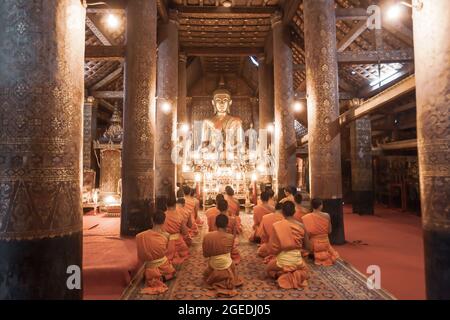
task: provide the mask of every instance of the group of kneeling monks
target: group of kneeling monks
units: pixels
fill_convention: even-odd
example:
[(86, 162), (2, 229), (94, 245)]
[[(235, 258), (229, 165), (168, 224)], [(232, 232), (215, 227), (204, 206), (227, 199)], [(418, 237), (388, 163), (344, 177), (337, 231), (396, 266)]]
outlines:
[[(310, 272), (303, 258), (311, 255), (317, 265), (330, 266), (339, 258), (338, 253), (331, 247), (328, 236), (331, 231), (330, 216), (322, 211), (322, 201), (316, 198), (311, 201), (312, 212), (308, 213), (302, 206), (302, 198), (295, 188), (286, 188), (284, 192), (285, 197), (275, 204), (274, 193), (270, 188), (262, 192), (259, 200), (253, 211), (253, 230), (249, 240), (259, 244), (257, 253), (267, 265), (266, 270), (268, 276), (277, 280), (279, 286), (285, 289), (306, 287)], [(145, 272), (146, 286), (141, 293), (148, 294), (160, 294), (168, 289), (164, 282), (173, 278), (176, 272), (175, 267), (185, 261), (189, 256), (189, 247), (192, 242), (192, 238), (198, 234), (199, 228), (203, 223), (198, 214), (200, 207), (199, 202), (195, 197), (195, 191), (188, 186), (183, 186), (184, 197), (176, 200), (175, 196), (167, 198), (161, 197), (157, 199), (157, 209), (153, 217), (153, 228), (137, 235), (137, 247), (139, 260), (145, 264)], [(205, 282), (209, 289), (214, 289), (217, 296), (226, 297), (237, 295), (236, 288), (244, 284), (238, 274), (237, 267), (240, 261), (239, 246), (239, 235), (243, 232), (239, 215), (240, 206), (231, 187), (226, 187), (225, 194), (216, 195), (215, 206), (205, 212), (209, 231), (203, 238), (203, 254), (208, 260), (206, 269), (203, 274)]]

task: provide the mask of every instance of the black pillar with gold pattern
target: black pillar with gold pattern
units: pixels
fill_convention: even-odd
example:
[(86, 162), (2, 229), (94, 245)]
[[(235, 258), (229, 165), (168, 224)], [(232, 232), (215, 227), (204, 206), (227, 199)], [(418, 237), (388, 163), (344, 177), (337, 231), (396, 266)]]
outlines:
[(79, 0), (52, 1), (47, 0), (23, 1), (1, 0), (0, 6), (0, 151), (0, 299), (81, 299), (82, 235), (81, 179), (82, 171), (82, 117), (84, 85), (85, 9)]

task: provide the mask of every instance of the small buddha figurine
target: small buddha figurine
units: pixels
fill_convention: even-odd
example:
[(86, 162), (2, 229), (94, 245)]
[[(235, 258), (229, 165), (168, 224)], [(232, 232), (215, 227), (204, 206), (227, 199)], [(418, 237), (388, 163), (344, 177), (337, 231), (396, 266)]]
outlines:
[(203, 147), (212, 146), (217, 151), (221, 151), (225, 145), (229, 144), (233, 147), (239, 146), (243, 147), (244, 138), (244, 134), (242, 126), (242, 121), (239, 117), (234, 117), (229, 114), (232, 103), (231, 95), (229, 91), (223, 88), (218, 88), (213, 94), (213, 98), (212, 103), (215, 109), (215, 115), (211, 118), (203, 121), (202, 130), (202, 143)]

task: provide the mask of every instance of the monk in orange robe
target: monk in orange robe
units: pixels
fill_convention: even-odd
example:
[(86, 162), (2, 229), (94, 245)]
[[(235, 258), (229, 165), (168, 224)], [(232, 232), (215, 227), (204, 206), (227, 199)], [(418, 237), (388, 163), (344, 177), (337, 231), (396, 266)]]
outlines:
[(185, 185), (184, 187), (183, 185), (183, 191), (185, 195), (185, 208), (189, 213), (191, 217), (192, 225), (190, 232), (191, 237), (195, 236), (198, 234), (199, 230), (198, 225), (196, 221), (196, 216), (195, 209), (196, 205), (195, 201), (193, 197), (191, 197), (191, 189), (189, 186)]
[(208, 264), (207, 268), (204, 272), (204, 280), (209, 289), (215, 290), (218, 297), (231, 297), (239, 294), (235, 289), (244, 283), (237, 273), (237, 268), (232, 259), (231, 254), (234, 244), (234, 236), (226, 232), (226, 228), (228, 224), (228, 217), (223, 214), (219, 214), (216, 219), (216, 223), (217, 231), (210, 232), (206, 234), (203, 240), (203, 253), (204, 257), (208, 258)]
[(177, 212), (176, 207), (176, 201), (174, 196), (167, 199), (167, 207), (165, 223), (164, 222), (163, 230), (170, 234), (169, 239), (167, 254), (168, 259), (175, 265), (178, 265), (184, 262), (189, 256), (189, 250), (183, 238), (185, 236), (189, 233), (184, 222), (184, 217)]
[(234, 195), (235, 193), (232, 187), (230, 186), (226, 186), (225, 191), (225, 199), (228, 203), (229, 210), (230, 214), (230, 216), (239, 216), (240, 206), (240, 204), (238, 200), (234, 198)]
[(268, 264), (266, 270), (268, 275), (277, 280), (279, 286), (284, 289), (302, 288), (308, 286), (309, 270), (302, 257), (301, 251), (303, 247), (304, 241), (308, 241), (306, 233), (303, 225), (293, 218), (295, 211), (295, 204), (289, 201), (283, 204), (282, 212), (285, 219), (275, 223), (273, 226), (273, 232), (269, 241), (270, 251), (274, 256)]
[(216, 195), (215, 206), (213, 207), (208, 209), (205, 213), (206, 218), (207, 220), (208, 228), (209, 232), (214, 231), (216, 230), (215, 221), (217, 216), (220, 212), (220, 211), (217, 207), (218, 202), (222, 200), (223, 201), (224, 201), (224, 197), (222, 194), (218, 194)]
[(192, 222), (190, 214), (188, 210), (186, 210), (185, 205), (185, 199), (183, 198), (178, 198), (177, 201), (177, 209), (176, 209), (179, 214), (179, 215), (183, 217), (183, 223), (188, 231), (186, 234), (183, 234), (183, 238), (185, 242), (188, 246), (191, 246), (192, 242), (192, 237), (190, 236), (190, 232), (189, 232), (192, 226)]
[(195, 220), (198, 226), (202, 226), (203, 224), (203, 222), (198, 214), (198, 213), (200, 210), (200, 201), (197, 199), (196, 194), (196, 190), (193, 188), (191, 188), (191, 198), (192, 198), (194, 202), (194, 206)]
[(294, 196), (294, 198), (296, 211), (295, 212), (294, 217), (297, 221), (302, 222), (302, 217), (307, 214), (307, 209), (302, 206), (302, 200), (303, 202), (302, 195), (299, 193)]
[(280, 200), (280, 204), (281, 202), (282, 204), (288, 201), (295, 203), (294, 196), (297, 192), (296, 188), (291, 186), (291, 187), (284, 188), (284, 198)]
[(260, 243), (261, 239), (256, 235), (258, 229), (264, 216), (275, 211), (275, 208), (271, 206), (268, 204), (269, 198), (269, 193), (265, 192), (262, 192), (260, 196), (261, 203), (254, 207), (253, 212), (253, 222), (254, 220), (253, 228), (253, 232), (249, 239), (249, 241), (253, 242)]
[(265, 258), (269, 256), (270, 252), (268, 243), (273, 231), (273, 224), (284, 219), (284, 217), (281, 212), (282, 206), (280, 203), (276, 203), (275, 212), (264, 215), (255, 235), (261, 239), (261, 244), (257, 251), (258, 256)]
[(159, 294), (168, 290), (168, 287), (163, 282), (172, 279), (175, 275), (176, 271), (167, 257), (167, 249), (169, 234), (164, 231), (162, 227), (165, 221), (165, 215), (163, 211), (157, 211), (153, 218), (153, 228), (138, 234), (136, 237), (138, 260), (145, 265), (145, 272), (146, 288), (141, 290), (141, 294)]
[(321, 199), (312, 199), (311, 204), (313, 212), (305, 215), (302, 219), (311, 242), (311, 249), (314, 254), (315, 262), (316, 265), (329, 266), (333, 265), (335, 261), (339, 258), (339, 255), (332, 247), (329, 240), (329, 235), (332, 230), (329, 214), (322, 212), (323, 208), (323, 203)]

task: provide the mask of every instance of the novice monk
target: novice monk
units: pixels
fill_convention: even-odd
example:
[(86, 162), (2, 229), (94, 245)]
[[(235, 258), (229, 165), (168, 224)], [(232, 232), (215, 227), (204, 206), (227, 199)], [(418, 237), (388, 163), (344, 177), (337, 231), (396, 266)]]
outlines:
[(282, 204), (288, 201), (292, 202), (293, 203), (295, 202), (294, 197), (294, 196), (296, 193), (296, 188), (291, 186), (291, 187), (284, 188), (284, 198), (280, 200), (280, 204), (281, 202)]
[[(268, 275), (277, 280), (279, 286), (284, 289), (289, 289), (306, 287), (309, 276), (308, 268), (302, 257), (301, 250), (302, 250), (306, 233), (303, 225), (293, 218), (295, 211), (295, 205), (290, 201), (283, 204), (282, 212), (285, 219), (275, 223), (273, 226), (273, 232), (269, 241), (270, 251), (274, 256), (268, 264), (266, 270)], [(306, 237), (306, 242), (308, 241)]]
[(193, 187), (191, 190), (191, 198), (192, 198), (194, 202), (194, 206), (195, 220), (198, 226), (199, 224), (199, 226), (203, 225), (203, 222), (199, 216), (198, 213), (200, 209), (200, 201), (195, 197), (196, 193), (196, 191)]
[(167, 204), (166, 219), (163, 228), (166, 232), (170, 234), (167, 252), (167, 257), (174, 265), (178, 265), (184, 262), (188, 258), (189, 254), (189, 250), (182, 236), (187, 236), (188, 232), (187, 228), (184, 222), (184, 218), (176, 209), (176, 201), (174, 196), (168, 197)]
[(323, 203), (321, 199), (312, 199), (311, 204), (313, 212), (305, 215), (302, 219), (311, 242), (311, 249), (314, 254), (316, 265), (331, 266), (339, 258), (339, 254), (331, 247), (328, 236), (332, 230), (329, 214), (322, 212), (323, 207)]
[(214, 231), (216, 230), (215, 221), (217, 216), (220, 212), (221, 211), (217, 208), (219, 201), (224, 201), (224, 197), (222, 194), (218, 194), (216, 195), (215, 206), (213, 207), (208, 209), (205, 213), (206, 218), (207, 220), (208, 228), (209, 232)]
[(203, 253), (204, 257), (208, 258), (208, 266), (204, 273), (204, 280), (210, 289), (215, 289), (218, 297), (231, 297), (237, 295), (238, 293), (235, 289), (243, 284), (242, 278), (238, 277), (236, 267), (231, 257), (231, 253), (234, 245), (234, 236), (226, 232), (226, 229), (229, 221), (227, 216), (223, 214), (219, 214), (216, 219), (216, 225), (217, 231), (210, 232), (206, 234), (203, 240)]
[(192, 239), (189, 233), (189, 231), (192, 226), (192, 222), (191, 217), (189, 211), (185, 209), (185, 199), (183, 198), (178, 198), (177, 201), (177, 211), (183, 218), (183, 223), (188, 231), (187, 233), (183, 235), (183, 238), (185, 242), (190, 247), (192, 243)]
[(297, 221), (302, 222), (302, 217), (307, 214), (307, 210), (302, 205), (302, 197), (300, 193), (299, 193), (294, 196), (294, 198), (296, 211), (295, 212), (294, 217)]
[(261, 203), (254, 207), (253, 212), (253, 219), (254, 223), (253, 228), (253, 232), (249, 239), (249, 241), (260, 243), (261, 240), (259, 236), (256, 235), (258, 229), (263, 217), (265, 215), (275, 211), (275, 210), (276, 209), (268, 204), (269, 198), (269, 194), (265, 191), (261, 193), (260, 197)]
[(143, 264), (145, 264), (145, 278), (147, 287), (141, 290), (141, 294), (159, 294), (168, 290), (168, 287), (162, 282), (171, 279), (175, 276), (176, 271), (166, 256), (169, 234), (163, 231), (162, 227), (166, 217), (163, 211), (157, 211), (153, 218), (153, 228), (138, 234), (136, 237), (137, 251), (139, 261)]
[(193, 197), (191, 197), (191, 189), (189, 186), (185, 185), (184, 187), (183, 185), (183, 191), (185, 195), (185, 208), (189, 213), (191, 217), (192, 225), (190, 232), (190, 235), (193, 236), (197, 235), (199, 231), (198, 228), (196, 221), (195, 207), (196, 205), (195, 201)]
[(271, 235), (273, 231), (273, 224), (284, 219), (284, 218), (281, 212), (282, 207), (281, 203), (277, 203), (275, 208), (275, 212), (264, 215), (258, 228), (256, 234), (261, 240), (261, 245), (257, 251), (258, 256), (265, 258), (270, 255), (270, 252), (268, 244)]
[(226, 196), (225, 194), (225, 199), (228, 203), (229, 210), (230, 212), (230, 216), (239, 216), (240, 206), (240, 205), (238, 200), (234, 198), (234, 191), (232, 187), (230, 186), (226, 186), (225, 190)]

